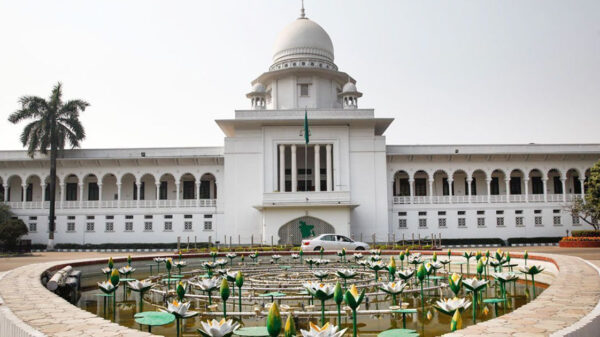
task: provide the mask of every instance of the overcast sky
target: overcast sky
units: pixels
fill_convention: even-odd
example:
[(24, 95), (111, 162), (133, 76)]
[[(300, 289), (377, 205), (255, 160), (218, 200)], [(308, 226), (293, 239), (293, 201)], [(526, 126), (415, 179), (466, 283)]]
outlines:
[[(338, 69), (352, 74), (364, 95), (358, 105), (363, 108), (374, 108), (377, 117), (392, 117), (396, 120), (386, 132), (387, 144), (572, 143), (600, 143), (600, 0), (576, 1), (408, 1), (306, 0), (306, 15), (321, 25), (332, 37)], [(83, 148), (208, 146), (223, 145), (223, 135), (213, 119), (233, 118), (235, 109), (246, 109), (250, 105), (244, 94), (250, 90), (250, 81), (269, 68), (276, 34), (299, 15), (300, 0), (162, 1), (18, 1), (0, 0), (0, 149), (21, 149), (19, 135), (24, 125), (12, 125), (5, 119), (18, 108), (17, 99), (23, 95), (48, 96), (56, 81), (63, 81), (65, 98), (82, 98), (92, 104), (82, 116), (87, 133)]]

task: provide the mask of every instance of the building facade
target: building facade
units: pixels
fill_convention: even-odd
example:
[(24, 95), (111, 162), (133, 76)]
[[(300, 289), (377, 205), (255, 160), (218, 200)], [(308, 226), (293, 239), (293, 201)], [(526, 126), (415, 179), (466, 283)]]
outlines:
[[(298, 225), (302, 220), (311, 227), (313, 233), (334, 232), (370, 242), (441, 234), (443, 238), (494, 238), (562, 236), (568, 230), (584, 227), (565, 211), (571, 201), (583, 195), (590, 167), (600, 158), (600, 144), (542, 145), (386, 145), (385, 132), (394, 119), (376, 117), (373, 109), (358, 108), (358, 100), (362, 97), (353, 78), (335, 66), (333, 45), (328, 33), (301, 12), (301, 16), (281, 31), (275, 43), (272, 65), (253, 81), (248, 95), (250, 110), (236, 110), (234, 118), (215, 121), (225, 134), (224, 147), (121, 149), (89, 149), (64, 151), (58, 159), (56, 243), (102, 243), (175, 242), (179, 236), (183, 241), (242, 243), (299, 243), (303, 236)], [(29, 238), (35, 243), (46, 243), (48, 238), (49, 159), (41, 155), (29, 159), (25, 151), (0, 151), (0, 197), (30, 228)], [(304, 126), (305, 114), (309, 121), (309, 143), (305, 143)]]

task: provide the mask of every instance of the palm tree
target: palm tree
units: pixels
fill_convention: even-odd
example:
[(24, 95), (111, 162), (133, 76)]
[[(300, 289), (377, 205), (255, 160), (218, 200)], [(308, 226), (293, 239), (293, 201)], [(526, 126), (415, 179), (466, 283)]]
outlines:
[(60, 81), (53, 89), (49, 100), (34, 96), (24, 96), (19, 99), (22, 108), (9, 115), (8, 121), (15, 124), (24, 120), (33, 120), (25, 126), (20, 137), (23, 146), (27, 148), (28, 154), (32, 159), (38, 151), (46, 156), (50, 148), (50, 185), (49, 234), (48, 249), (53, 249), (54, 244), (55, 216), (56, 164), (57, 152), (63, 150), (67, 140), (72, 148), (79, 147), (80, 143), (85, 137), (85, 131), (79, 119), (79, 113), (85, 110), (89, 103), (82, 100), (69, 100), (65, 104), (62, 100), (62, 85)]

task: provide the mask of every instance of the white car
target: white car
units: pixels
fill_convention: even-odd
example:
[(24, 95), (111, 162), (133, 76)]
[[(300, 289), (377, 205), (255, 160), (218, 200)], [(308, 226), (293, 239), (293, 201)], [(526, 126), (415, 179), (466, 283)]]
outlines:
[(307, 240), (302, 240), (301, 247), (303, 250), (308, 251), (312, 250), (314, 251), (318, 251), (322, 248), (325, 250), (341, 250), (342, 248), (346, 248), (346, 250), (368, 250), (369, 246), (367, 243), (355, 241), (347, 237), (342, 235), (332, 234), (322, 234), (314, 238)]

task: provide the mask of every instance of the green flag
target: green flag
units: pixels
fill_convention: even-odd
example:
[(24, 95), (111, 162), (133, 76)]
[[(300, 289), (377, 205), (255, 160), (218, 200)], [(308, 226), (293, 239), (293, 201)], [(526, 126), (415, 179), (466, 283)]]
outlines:
[(305, 108), (304, 126), (304, 135), (305, 143), (308, 144), (309, 142), (309, 130), (307, 114), (307, 110)]

